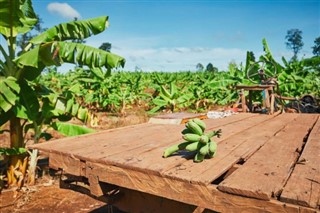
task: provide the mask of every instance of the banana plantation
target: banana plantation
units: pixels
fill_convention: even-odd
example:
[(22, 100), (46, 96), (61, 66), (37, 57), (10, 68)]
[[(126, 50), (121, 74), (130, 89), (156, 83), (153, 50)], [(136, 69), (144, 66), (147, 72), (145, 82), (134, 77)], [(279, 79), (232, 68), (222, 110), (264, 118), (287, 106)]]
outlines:
[[(228, 71), (212, 72), (201, 71), (193, 72), (189, 71), (173, 72), (144, 72), (114, 71), (110, 73), (82, 68), (76, 68), (64, 74), (57, 72), (55, 68), (50, 68), (35, 80), (34, 85), (45, 87), (50, 94), (60, 100), (68, 101), (73, 100), (75, 104), (73, 107), (86, 109), (91, 113), (102, 111), (122, 114), (131, 109), (137, 107), (142, 108), (152, 115), (158, 112), (169, 112), (190, 111), (197, 112), (206, 111), (216, 105), (225, 106), (236, 102), (239, 96), (235, 88), (236, 85), (250, 85), (255, 84), (247, 78), (247, 70), (249, 66), (255, 62), (248, 59), (245, 65), (231, 66)], [(276, 69), (276, 76), (278, 79), (279, 89), (283, 96), (292, 97), (300, 97), (305, 94), (311, 94), (316, 97), (320, 96), (319, 57), (305, 59), (300, 61), (288, 62), (283, 58), (282, 64), (275, 62), (270, 52), (266, 52), (266, 55), (261, 56), (259, 60), (268, 62), (273, 61), (276, 67), (270, 67), (270, 69)], [(267, 42), (263, 43), (267, 48)]]

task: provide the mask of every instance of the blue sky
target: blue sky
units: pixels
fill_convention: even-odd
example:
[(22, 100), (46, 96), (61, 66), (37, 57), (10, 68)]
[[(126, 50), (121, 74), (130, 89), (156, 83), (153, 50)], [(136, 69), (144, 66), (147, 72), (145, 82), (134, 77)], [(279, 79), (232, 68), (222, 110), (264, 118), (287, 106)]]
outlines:
[(256, 58), (262, 54), (262, 39), (266, 38), (273, 55), (279, 60), (283, 56), (289, 60), (292, 56), (292, 51), (286, 48), (285, 41), (287, 30), (296, 28), (302, 31), (304, 46), (298, 57), (311, 57), (315, 38), (320, 36), (320, 0), (283, 0), (279, 1), (273, 0), (256, 1), (252, 0), (241, 1), (203, 0), (115, 0), (79, 0), (61, 1), (33, 0), (33, 5), (36, 12), (42, 18), (44, 27), (51, 27), (57, 24), (72, 20), (75, 16), (81, 19), (85, 19), (105, 15), (109, 16), (110, 27), (101, 34), (87, 39), (87, 44), (98, 48), (103, 41), (112, 43), (112, 52), (126, 58), (125, 70), (134, 70), (136, 66), (145, 71), (168, 71), (195, 70), (196, 64), (201, 63), (205, 66), (210, 62), (221, 70), (227, 69), (229, 62), (233, 61), (239, 64), (245, 60), (247, 50), (255, 52)]

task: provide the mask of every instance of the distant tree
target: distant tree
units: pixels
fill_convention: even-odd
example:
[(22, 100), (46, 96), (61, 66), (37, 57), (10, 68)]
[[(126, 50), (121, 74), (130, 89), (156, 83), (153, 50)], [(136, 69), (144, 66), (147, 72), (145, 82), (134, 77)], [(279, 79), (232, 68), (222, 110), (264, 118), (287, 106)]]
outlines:
[(302, 48), (304, 44), (302, 41), (302, 31), (298, 29), (292, 29), (287, 31), (287, 34), (285, 38), (287, 39), (286, 44), (287, 48), (293, 50), (293, 54), (292, 60), (297, 60), (297, 55)]
[(105, 42), (101, 44), (99, 48), (100, 49), (104, 50), (108, 52), (110, 52), (112, 47), (112, 44), (108, 42)]
[(211, 72), (218, 72), (218, 68), (216, 67), (214, 67), (212, 63), (208, 63), (208, 65), (206, 67), (206, 71)]
[(206, 71), (212, 72), (214, 70), (213, 65), (212, 63), (208, 63), (206, 67)]
[(248, 52), (248, 56), (250, 60), (250, 61), (255, 62), (255, 56), (253, 52), (251, 51)]
[(320, 56), (320, 37), (318, 37), (314, 40), (315, 46), (312, 47), (313, 51), (313, 54), (316, 56)]
[(136, 65), (134, 69), (136, 73), (137, 72), (141, 72), (143, 70), (138, 66)]
[(204, 70), (204, 66), (200, 63), (199, 62), (196, 66), (196, 70), (199, 71), (203, 71)]

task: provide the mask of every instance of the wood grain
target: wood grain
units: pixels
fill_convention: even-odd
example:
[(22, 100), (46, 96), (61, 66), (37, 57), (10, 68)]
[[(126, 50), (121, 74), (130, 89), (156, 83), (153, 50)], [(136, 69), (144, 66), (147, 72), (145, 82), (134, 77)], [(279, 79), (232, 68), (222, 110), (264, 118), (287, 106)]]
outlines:
[(258, 150), (250, 159), (235, 172), (232, 174), (218, 186), (219, 190), (226, 192), (243, 196), (266, 200), (270, 200), (272, 196), (275, 198), (279, 196), (294, 166), (298, 156), (297, 150), (301, 150), (304, 138), (308, 133), (311, 125), (312, 127), (318, 117), (315, 115), (305, 115), (299, 117), (291, 122), (273, 137), (268, 140), (265, 145)]
[[(320, 125), (318, 121), (310, 135), (302, 154), (298, 161), (306, 160), (305, 165), (297, 163), (284, 189), (279, 201), (271, 199), (272, 194), (278, 195), (286, 181), (293, 167), (295, 149), (301, 150), (301, 141), (297, 142), (305, 130), (312, 127), (312, 120), (320, 117), (316, 114), (312, 115), (300, 114), (262, 115), (249, 113), (244, 113), (221, 119), (206, 119), (207, 131), (222, 128), (223, 133), (221, 138), (217, 140), (218, 144), (218, 153), (215, 158), (207, 159), (198, 165), (192, 162), (190, 153), (181, 153), (165, 159), (161, 157), (165, 148), (181, 141), (181, 131), (185, 125), (174, 125), (144, 124), (110, 130), (82, 136), (62, 139), (55, 141), (31, 146), (49, 154), (49, 163), (51, 168), (62, 169), (67, 173), (79, 176), (94, 177), (103, 182), (138, 191), (146, 195), (150, 194), (195, 206), (200, 210), (207, 209), (222, 212), (316, 212), (319, 208), (319, 151)], [(239, 161), (245, 162), (225, 179), (226, 183), (243, 170), (253, 162), (260, 163), (255, 166), (269, 176), (267, 181), (271, 178), (269, 190), (264, 185), (261, 189), (255, 186), (258, 182), (245, 175), (241, 178), (253, 181), (252, 188), (243, 185), (247, 190), (260, 189), (258, 196), (262, 201), (251, 195), (240, 196), (220, 191), (212, 182), (233, 167)], [(278, 169), (273, 173), (272, 165)], [(269, 162), (262, 160), (275, 158)], [(278, 149), (270, 151), (275, 145)], [(294, 132), (288, 135), (288, 131)], [(280, 157), (285, 154), (286, 158)], [(278, 165), (273, 163), (278, 161)], [(301, 184), (298, 188), (297, 183)], [(250, 196), (255, 198), (244, 197)]]
[(114, 166), (107, 166), (102, 164), (87, 162), (87, 174), (90, 175), (90, 174), (98, 176), (100, 181), (101, 181), (117, 185), (130, 189), (146, 193), (159, 196), (196, 206), (200, 206), (204, 208), (220, 212), (228, 212), (232, 213), (245, 212), (254, 212), (258, 213), (263, 212), (294, 212), (298, 213), (301, 208), (288, 204), (285, 205), (278, 201), (265, 201), (243, 197), (233, 195), (221, 192), (215, 188), (217, 186), (205, 186), (196, 184), (192, 184), (185, 182), (168, 178), (164, 178), (146, 173), (122, 168)]
[(241, 160), (247, 158), (253, 154), (281, 129), (296, 117), (299, 116), (296, 114), (285, 114), (274, 117), (270, 120), (256, 124), (256, 125), (230, 137), (218, 143), (217, 155), (214, 158), (206, 160), (200, 164), (197, 164), (191, 161), (188, 161), (178, 166), (163, 173), (164, 176), (171, 177), (200, 184), (209, 184), (226, 172), (235, 164)]
[[(105, 156), (104, 158), (99, 159), (99, 162), (103, 162), (108, 164), (119, 165), (124, 165), (131, 169), (137, 169), (137, 170), (155, 173), (160, 173), (173, 167), (181, 164), (194, 155), (192, 154), (194, 153), (182, 152), (181, 153), (165, 159), (161, 157), (165, 149), (170, 146), (176, 144), (183, 142), (183, 140), (181, 137), (181, 130), (185, 128), (183, 124), (180, 129), (176, 130), (176, 126), (171, 127), (165, 131), (159, 131), (157, 137), (148, 139), (144, 146), (137, 146), (133, 145), (132, 150), (124, 152), (118, 155)], [(268, 119), (271, 119), (271, 117), (263, 116), (260, 118), (249, 120), (250, 116), (243, 116), (241, 115), (235, 120), (237, 116), (223, 119), (218, 119), (205, 121), (207, 125), (207, 129), (210, 130), (221, 128), (226, 134), (221, 139), (233, 134), (251, 126), (255, 125), (261, 121)], [(236, 125), (242, 128), (235, 128)], [(243, 119), (245, 117), (248, 119)]]
[(298, 161), (299, 162), (295, 167), (291, 176), (281, 195), (280, 200), (286, 202), (292, 203), (315, 208), (320, 208), (320, 120), (319, 118), (312, 131), (301, 155)]

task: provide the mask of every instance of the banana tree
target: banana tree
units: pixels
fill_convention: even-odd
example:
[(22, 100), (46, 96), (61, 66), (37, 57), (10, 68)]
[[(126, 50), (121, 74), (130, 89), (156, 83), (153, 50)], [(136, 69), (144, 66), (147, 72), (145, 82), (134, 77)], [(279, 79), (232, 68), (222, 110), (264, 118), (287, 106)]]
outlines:
[[(40, 102), (39, 95), (31, 83), (41, 74), (45, 67), (54, 65), (58, 66), (65, 62), (86, 65), (91, 68), (111, 70), (113, 67), (124, 66), (125, 59), (121, 57), (97, 48), (90, 47), (83, 44), (69, 42), (74, 39), (84, 39), (90, 36), (98, 34), (104, 31), (108, 25), (108, 17), (106, 16), (79, 21), (74, 21), (57, 25), (30, 40), (28, 44), (17, 57), (18, 50), (16, 43), (18, 35), (26, 33), (33, 29), (38, 20), (36, 15), (33, 9), (31, 0), (0, 0), (1, 7), (0, 14), (0, 32), (7, 44), (0, 44), (0, 50), (1, 54), (0, 59), (0, 126), (10, 120), (10, 148), (17, 149), (24, 147), (23, 131), (26, 121), (33, 124), (34, 126), (38, 126), (37, 120), (43, 104)], [(10, 162), (14, 164), (15, 159)]]
[(171, 110), (169, 111), (171, 112), (175, 112), (177, 108), (184, 107), (188, 106), (188, 101), (191, 99), (192, 95), (191, 93), (184, 93), (182, 92), (183, 88), (179, 88), (181, 89), (180, 93), (177, 89), (176, 83), (172, 81), (170, 85), (169, 89), (166, 89), (164, 85), (161, 85), (160, 88), (159, 96), (158, 96), (152, 100), (153, 104), (157, 105), (148, 112), (152, 114), (156, 112), (163, 108)]

